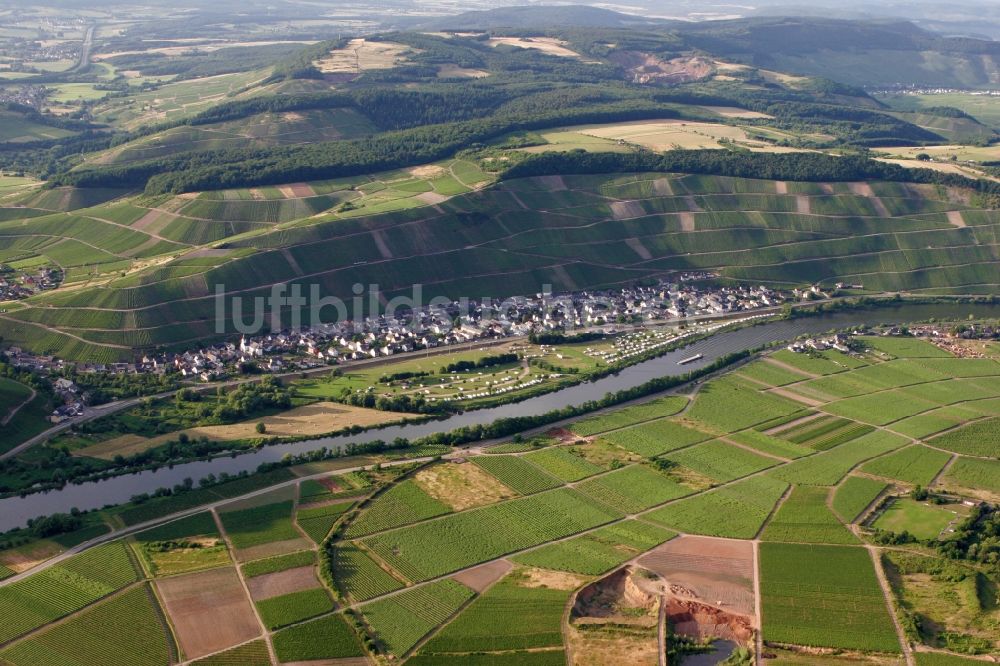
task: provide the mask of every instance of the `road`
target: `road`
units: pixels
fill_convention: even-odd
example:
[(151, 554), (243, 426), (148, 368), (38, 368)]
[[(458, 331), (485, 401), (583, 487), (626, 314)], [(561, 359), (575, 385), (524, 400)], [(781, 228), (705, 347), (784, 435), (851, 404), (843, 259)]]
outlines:
[(81, 48), (80, 55), (76, 65), (68, 71), (71, 72), (76, 72), (84, 70), (90, 65), (90, 57), (93, 46), (93, 40), (98, 26), (95, 24), (87, 27)]

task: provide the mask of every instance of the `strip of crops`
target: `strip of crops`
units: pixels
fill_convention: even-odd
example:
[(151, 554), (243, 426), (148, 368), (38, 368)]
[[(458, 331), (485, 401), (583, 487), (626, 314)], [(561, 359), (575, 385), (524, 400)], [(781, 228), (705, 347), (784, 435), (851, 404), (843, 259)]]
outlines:
[(352, 544), (338, 544), (333, 550), (331, 556), (331, 567), (337, 584), (341, 591), (357, 601), (363, 601), (403, 588), (403, 584), (379, 566), (363, 551)]
[(266, 643), (262, 640), (257, 640), (193, 662), (197, 666), (271, 666), (270, 657)]
[(457, 653), (538, 648), (562, 645), (561, 622), (564, 610), (571, 591), (527, 586), (516, 571), (488, 590), (426, 644), (421, 651), (426, 654)]
[(809, 455), (815, 452), (807, 447), (789, 443), (756, 430), (747, 430), (739, 433), (732, 434), (727, 437), (738, 443), (755, 449), (763, 453), (785, 458), (794, 459)]
[(827, 506), (830, 489), (821, 487), (799, 486), (794, 489), (772, 518), (762, 536), (763, 540), (800, 543), (855, 544), (859, 541), (838, 519)]
[(809, 646), (839, 648), (891, 653), (900, 653), (900, 646), (869, 553), (861, 547), (826, 546), (764, 543), (760, 548), (764, 638), (768, 641)]
[(836, 485), (852, 469), (860, 463), (900, 448), (909, 442), (906, 438), (884, 431), (875, 431), (831, 450), (798, 460), (767, 473), (790, 483), (823, 486)]
[(315, 543), (319, 544), (326, 538), (333, 526), (343, 513), (353, 506), (353, 502), (343, 502), (312, 508), (301, 508), (297, 510), (296, 520), (300, 527)]
[(668, 454), (663, 457), (719, 482), (731, 481), (768, 468), (778, 464), (777, 460), (757, 454), (719, 440), (714, 440)]
[(995, 493), (1000, 493), (1000, 461), (983, 460), (964, 458), (959, 458), (951, 467), (943, 479), (944, 485), (956, 485), (964, 488), (984, 490)]
[(1000, 418), (992, 418), (971, 423), (945, 433), (929, 441), (933, 446), (969, 456), (1000, 458)]
[(273, 643), (275, 651), (281, 663), (357, 657), (362, 657), (364, 653), (358, 636), (340, 615), (331, 615), (288, 628), (274, 634)]
[(67, 621), (30, 637), (0, 652), (0, 658), (16, 666), (143, 666), (165, 666), (172, 661), (165, 628), (161, 621), (152, 596), (145, 586), (140, 586), (94, 607)]
[(832, 505), (835, 512), (846, 522), (853, 522), (867, 507), (871, 505), (889, 485), (884, 482), (858, 476), (852, 476), (847, 478), (840, 487), (836, 489)]
[(269, 629), (274, 630), (332, 611), (335, 606), (324, 588), (316, 588), (291, 593), (258, 601), (256, 604), (264, 623)]
[(503, 484), (521, 494), (528, 495), (557, 487), (563, 484), (553, 476), (520, 457), (512, 456), (481, 456), (472, 458), (471, 461), (499, 480)]
[(737, 380), (730, 378), (724, 378), (707, 383), (699, 393), (687, 415), (691, 418), (731, 432), (750, 427), (762, 422), (799, 411), (800, 406), (789, 400), (763, 393)]
[(413, 580), (425, 580), (504, 555), (577, 533), (623, 517), (621, 514), (572, 489), (558, 489), (551, 491), (471, 510), (404, 528), (366, 539), (364, 543), (394, 568)]
[(227, 533), (235, 548), (243, 549), (262, 544), (301, 538), (292, 521), (292, 502), (288, 501), (236, 511), (224, 512), (219, 514)]
[(662, 474), (644, 465), (633, 465), (578, 484), (575, 489), (623, 513), (635, 513), (670, 500), (691, 494), (692, 490), (666, 477)]
[(785, 482), (763, 476), (758, 476), (667, 505), (646, 515), (647, 519), (688, 533), (747, 539), (755, 536), (788, 486)]
[(430, 631), (446, 620), (475, 594), (472, 590), (450, 579), (445, 579), (359, 607), (378, 639), (395, 655), (402, 656)]
[(653, 457), (709, 439), (711, 436), (700, 431), (670, 421), (662, 420), (639, 425), (606, 434), (601, 438), (645, 457)]
[(952, 457), (947, 453), (916, 444), (865, 464), (861, 469), (869, 474), (900, 481), (914, 485), (929, 485)]
[(560, 447), (553, 447), (525, 455), (524, 459), (559, 479), (565, 482), (575, 482), (605, 470), (600, 467)]
[(602, 528), (581, 536), (549, 545), (514, 557), (514, 561), (529, 566), (588, 575), (599, 575), (672, 538), (676, 533), (654, 525), (633, 520), (629, 520)]
[(245, 577), (250, 578), (294, 568), (314, 565), (316, 561), (315, 551), (306, 550), (284, 555), (248, 562), (242, 565), (242, 572)]
[(449, 507), (427, 494), (411, 480), (407, 480), (393, 486), (370, 502), (361, 513), (348, 527), (345, 534), (349, 539), (386, 530), (452, 512)]
[(615, 429), (625, 427), (656, 418), (660, 418), (677, 413), (687, 405), (687, 398), (676, 396), (671, 396), (638, 405), (628, 407), (605, 414), (579, 421), (571, 426), (571, 430), (575, 433), (582, 436), (588, 436)]
[(0, 644), (76, 611), (138, 580), (139, 574), (125, 544), (117, 541), (90, 549), (60, 564), (0, 589)]

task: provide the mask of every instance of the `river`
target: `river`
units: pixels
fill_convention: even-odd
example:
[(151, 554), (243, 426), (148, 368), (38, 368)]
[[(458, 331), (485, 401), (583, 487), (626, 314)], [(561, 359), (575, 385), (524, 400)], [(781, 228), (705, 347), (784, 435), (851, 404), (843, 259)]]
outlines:
[[(449, 431), (460, 426), (489, 423), (504, 417), (534, 415), (599, 398), (608, 393), (640, 385), (654, 378), (681, 374), (704, 367), (725, 355), (800, 336), (865, 324), (916, 322), (932, 318), (958, 320), (972, 315), (978, 318), (1000, 318), (1000, 305), (974, 304), (906, 304), (867, 310), (843, 311), (820, 316), (778, 321), (721, 333), (656, 358), (624, 369), (616, 375), (570, 387), (522, 402), (454, 415), (448, 419), (418, 424), (396, 426), (345, 437), (330, 437), (266, 447), (252, 453), (189, 463), (66, 487), (45, 493), (0, 500), (0, 532), (23, 525), (29, 518), (57, 512), (67, 512), (73, 507), (88, 510), (125, 502), (132, 496), (161, 487), (171, 487), (187, 478), (198, 479), (223, 472), (234, 474), (247, 470), (255, 470), (261, 463), (278, 461), (287, 454), (299, 454), (325, 446), (332, 449), (350, 443), (404, 437), (413, 440), (437, 432)], [(702, 359), (681, 366), (676, 362), (701, 353)]]

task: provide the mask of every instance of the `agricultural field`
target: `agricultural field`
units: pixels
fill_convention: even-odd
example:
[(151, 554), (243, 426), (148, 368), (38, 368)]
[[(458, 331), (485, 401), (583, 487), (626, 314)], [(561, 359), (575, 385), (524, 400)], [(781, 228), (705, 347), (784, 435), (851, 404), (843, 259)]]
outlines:
[(995, 461), (964, 458), (959, 458), (946, 472), (941, 480), (941, 485), (950, 488), (956, 486), (962, 489), (968, 489), (974, 492), (981, 492), (995, 498), (1000, 496), (1000, 461)]
[(153, 576), (165, 576), (221, 566), (226, 566), (231, 563), (229, 552), (219, 533), (212, 515), (206, 512), (136, 534), (135, 549), (141, 558), (146, 569)]
[(358, 657), (364, 656), (364, 652), (357, 635), (341, 615), (330, 615), (315, 620), (294, 626), (276, 633), (273, 638), (275, 652), (282, 663)]
[(314, 589), (303, 590), (261, 600), (256, 602), (257, 608), (265, 625), (270, 629), (274, 630), (333, 611), (334, 605), (325, 589), (318, 588)]
[(636, 513), (671, 500), (691, 494), (691, 489), (672, 480), (649, 466), (643, 465), (633, 465), (622, 469), (607, 473), (590, 480), (579, 483), (574, 487), (579, 491), (605, 505), (626, 514)]
[(901, 649), (869, 553), (861, 547), (764, 543), (760, 549), (761, 584), (763, 611), (763, 629), (765, 640), (806, 646), (839, 648), (899, 654)]
[(662, 525), (688, 533), (725, 537), (749, 539), (757, 534), (788, 487), (786, 483), (763, 476), (758, 476), (672, 503), (649, 513), (646, 518)]
[(794, 487), (791, 493), (780, 506), (766, 527), (761, 537), (765, 541), (797, 543), (839, 544), (855, 544), (859, 541), (840, 521), (828, 507), (830, 489), (811, 486)]
[(292, 518), (292, 502), (288, 501), (262, 506), (220, 513), (220, 517), (231, 542), (237, 550), (246, 550), (256, 546), (276, 542), (292, 540), (301, 538), (301, 534), (295, 529)]
[(449, 513), (452, 509), (424, 492), (415, 482), (408, 480), (393, 486), (363, 506), (360, 515), (351, 522), (345, 531), (345, 537), (352, 538), (363, 536)]
[(625, 449), (645, 457), (652, 458), (666, 453), (673, 450), (686, 447), (696, 443), (710, 439), (710, 435), (695, 429), (667, 420), (659, 420), (603, 434), (601, 438)]
[(474, 595), (473, 591), (457, 582), (446, 579), (403, 592), (386, 599), (364, 605), (359, 608), (378, 641), (385, 645), (389, 652), (398, 656), (404, 655), (423, 637), (435, 627), (443, 623)]
[(665, 455), (663, 458), (718, 482), (728, 482), (775, 466), (779, 461), (773, 458), (757, 454), (717, 439)]
[(913, 485), (929, 485), (938, 475), (952, 457), (946, 452), (920, 445), (916, 445), (900, 450), (867, 463), (861, 467), (861, 471), (872, 475)]
[(832, 507), (836, 514), (846, 523), (852, 523), (890, 486), (886, 483), (878, 480), (860, 476), (848, 476), (841, 485), (834, 490)]
[(938, 448), (973, 457), (985, 457), (1000, 459), (1000, 418), (991, 418), (970, 423), (928, 440), (929, 444)]
[(938, 538), (950, 524), (955, 523), (969, 512), (960, 506), (938, 505), (927, 502), (921, 502), (906, 497), (893, 499), (878, 515), (872, 524), (874, 528), (899, 534), (905, 532), (920, 540), (929, 540)]
[(491, 456), (473, 457), (471, 461), (493, 476), (507, 487), (523, 495), (536, 493), (557, 487), (563, 483), (554, 476), (528, 461), (525, 457), (497, 455)]
[(592, 531), (588, 534), (539, 548), (512, 558), (520, 564), (545, 569), (588, 575), (600, 575), (643, 552), (652, 548), (675, 536), (674, 532), (643, 522), (630, 520)]
[[(562, 645), (561, 624), (563, 614), (571, 589), (557, 583), (562, 579), (553, 577), (548, 585), (544, 574), (538, 576), (530, 569), (515, 570), (475, 600), (457, 617), (422, 647), (420, 654), (440, 654), (534, 649)], [(502, 633), (495, 630), (498, 626), (504, 626)], [(577, 582), (570, 578), (567, 583)]]
[(571, 428), (573, 433), (582, 436), (590, 436), (611, 430), (622, 428), (646, 421), (670, 416), (682, 410), (687, 405), (688, 400), (681, 396), (671, 396), (608, 412), (594, 417), (583, 419), (574, 423)]

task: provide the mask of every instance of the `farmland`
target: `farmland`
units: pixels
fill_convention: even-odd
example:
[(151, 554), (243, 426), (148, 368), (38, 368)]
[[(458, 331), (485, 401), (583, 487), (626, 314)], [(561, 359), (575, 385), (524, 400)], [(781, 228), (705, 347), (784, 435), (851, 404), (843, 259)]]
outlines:
[(761, 576), (764, 631), (769, 640), (809, 646), (842, 648), (897, 653), (900, 647), (868, 552), (863, 548), (836, 546), (816, 546), (765, 543), (761, 547)]
[(403, 592), (387, 599), (361, 606), (360, 609), (377, 639), (383, 643), (393, 655), (402, 656), (432, 629), (445, 621), (461, 607), (474, 594), (467, 587), (450, 580), (442, 580), (414, 590)]
[(857, 519), (862, 512), (873, 503), (878, 496), (888, 488), (888, 484), (877, 480), (858, 476), (849, 476), (834, 492), (832, 507), (842, 520), (849, 523)]
[(830, 510), (827, 506), (829, 491), (825, 488), (806, 486), (795, 487), (790, 496), (781, 505), (763, 532), (762, 537), (765, 541), (772, 541), (802, 543), (851, 544), (857, 543), (857, 538), (853, 536)]

